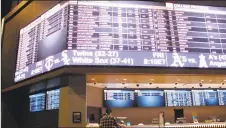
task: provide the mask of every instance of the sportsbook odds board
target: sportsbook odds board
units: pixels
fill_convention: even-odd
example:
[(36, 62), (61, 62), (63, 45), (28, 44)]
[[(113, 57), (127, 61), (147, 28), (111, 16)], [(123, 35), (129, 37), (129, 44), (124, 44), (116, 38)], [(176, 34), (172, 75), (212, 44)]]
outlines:
[(184, 67), (207, 68), (226, 68), (226, 8), (220, 7), (201, 6), (180, 4), (133, 1), (112, 1), (87, 1), (73, 1), (65, 2), (57, 5), (39, 17), (27, 26), (20, 30), (20, 36), (15, 77), (15, 82), (23, 80), (65, 65), (94, 65), (131, 66), (166, 67)]

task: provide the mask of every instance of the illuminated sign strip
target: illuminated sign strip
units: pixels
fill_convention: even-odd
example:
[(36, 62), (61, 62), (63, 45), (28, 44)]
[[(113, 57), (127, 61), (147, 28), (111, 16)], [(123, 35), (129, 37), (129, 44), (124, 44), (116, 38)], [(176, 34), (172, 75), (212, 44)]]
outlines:
[(67, 50), (49, 57), (41, 61), (35, 63), (20, 70), (15, 73), (15, 82), (17, 82), (37, 75), (66, 65), (96, 65), (127, 66), (133, 66), (162, 67), (188, 67), (211, 68), (226, 68), (226, 54), (219, 54), (197, 53), (173, 53), (151, 52), (142, 52), (120, 51), (107, 51), (85, 50)]

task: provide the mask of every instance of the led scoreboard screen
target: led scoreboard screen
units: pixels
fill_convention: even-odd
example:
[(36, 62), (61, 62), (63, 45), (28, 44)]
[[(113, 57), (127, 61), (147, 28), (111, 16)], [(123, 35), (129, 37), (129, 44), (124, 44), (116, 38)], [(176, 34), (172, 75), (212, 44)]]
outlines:
[(193, 104), (195, 106), (214, 106), (218, 105), (218, 102), (217, 91), (213, 90), (192, 90), (192, 94)]
[(136, 103), (138, 107), (164, 107), (165, 105), (164, 91), (162, 90), (135, 90)]
[(165, 98), (166, 106), (192, 106), (192, 102), (191, 91), (187, 90), (165, 90), (165, 96), (166, 94)]
[(132, 90), (104, 90), (104, 105), (105, 107), (116, 108), (122, 108), (133, 107), (134, 105), (134, 91)]
[(31, 95), (29, 96), (30, 100), (30, 112), (32, 112), (43, 111), (45, 108), (45, 93), (39, 93), (37, 94)]
[(217, 90), (218, 94), (219, 105), (226, 105), (226, 90)]
[(184, 90), (179, 89), (175, 90), (162, 90), (164, 89), (159, 90), (153, 89), (154, 90), (146, 89), (134, 89), (130, 88), (132, 89), (105, 89), (104, 92), (104, 107), (117, 108), (141, 107), (145, 108), (152, 107), (181, 107), (202, 106), (209, 106), (226, 105), (226, 89), (218, 90), (205, 89), (189, 90), (190, 89)]
[(47, 96), (46, 100), (47, 100), (46, 104), (46, 108), (47, 110), (58, 109), (59, 107), (60, 94), (60, 90), (58, 89), (55, 90), (47, 91)]
[(18, 49), (16, 70), (14, 82), (17, 82), (60, 67), (68, 65), (98, 65), (103, 66), (107, 65), (118, 66), (135, 66), (158, 67), (183, 67), (206, 68), (226, 68), (226, 8), (222, 7), (218, 7), (178, 4), (174, 3), (162, 3), (143, 1), (80, 1), (64, 1), (43, 14), (34, 21), (20, 30), (20, 37)]

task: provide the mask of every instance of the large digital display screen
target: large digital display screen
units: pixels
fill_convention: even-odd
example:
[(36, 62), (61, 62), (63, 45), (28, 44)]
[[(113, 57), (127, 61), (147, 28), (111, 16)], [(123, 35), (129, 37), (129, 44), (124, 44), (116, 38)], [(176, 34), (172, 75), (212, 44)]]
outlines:
[(20, 30), (20, 37), (18, 49), (16, 72), (14, 81), (17, 82), (60, 67), (68, 65), (98, 65), (103, 66), (107, 65), (118, 66), (136, 66), (159, 67), (182, 67), (205, 68), (226, 68), (226, 8), (220, 7), (216, 7), (167, 3), (156, 3), (145, 1), (126, 1), (122, 2), (118, 1), (72, 1), (66, 2), (64, 1), (48, 11), (27, 26)]
[(192, 106), (192, 102), (191, 91), (187, 90), (165, 90), (165, 93), (166, 97), (165, 95), (166, 106)]
[(134, 91), (132, 90), (104, 90), (104, 105), (105, 107), (116, 108), (124, 108), (133, 107), (134, 105)]
[(45, 93), (39, 93), (37, 94), (31, 95), (29, 96), (30, 100), (30, 112), (32, 112), (43, 111), (45, 108)]
[(135, 90), (135, 100), (138, 107), (164, 107), (165, 105), (164, 91), (162, 90)]
[(192, 94), (193, 104), (195, 106), (214, 106), (218, 105), (218, 101), (217, 92), (216, 90), (192, 90)]
[(226, 90), (217, 90), (218, 94), (219, 105), (226, 105)]
[(60, 96), (60, 90), (58, 89), (55, 90), (47, 91), (46, 105), (46, 109), (48, 110), (57, 109), (59, 108)]
[(217, 90), (206, 89), (188, 90), (189, 89), (184, 90), (178, 89), (179, 90), (168, 89), (170, 90), (144, 89), (131, 89), (127, 90), (123, 89), (105, 89), (104, 92), (104, 107), (117, 108), (139, 107), (144, 107), (142, 108), (149, 107), (175, 107), (179, 106), (183, 107), (196, 106), (209, 106), (226, 105), (226, 91), (225, 89)]

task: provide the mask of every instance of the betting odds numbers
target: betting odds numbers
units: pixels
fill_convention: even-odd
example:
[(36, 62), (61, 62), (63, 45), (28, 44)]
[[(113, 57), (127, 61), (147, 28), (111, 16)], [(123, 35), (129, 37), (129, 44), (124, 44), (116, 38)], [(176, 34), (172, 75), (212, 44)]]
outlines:
[(166, 3), (159, 3), (136, 1), (127, 2), (111, 1), (89, 2), (83, 1), (70, 1), (61, 3), (57, 5), (39, 17), (27, 26), (20, 30), (20, 37), (17, 58), (17, 63), (14, 82), (17, 82), (52, 70), (67, 65), (74, 65), (125, 66), (169, 67), (213, 68), (226, 68), (226, 8), (205, 6), (190, 5)]

